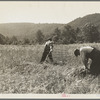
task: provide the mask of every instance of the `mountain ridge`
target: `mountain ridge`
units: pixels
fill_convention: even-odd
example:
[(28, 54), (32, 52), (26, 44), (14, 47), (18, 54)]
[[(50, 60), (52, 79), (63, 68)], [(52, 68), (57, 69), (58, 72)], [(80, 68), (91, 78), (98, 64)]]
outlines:
[(90, 14), (83, 17), (76, 18), (76, 19), (70, 22), (65, 24), (57, 23), (26, 23), (28, 22), (21, 23), (17, 22), (19, 23), (0, 23), (0, 33), (5, 36), (12, 37), (12, 36), (23, 37), (34, 37), (34, 36), (38, 30), (41, 30), (42, 31), (44, 35), (49, 35), (53, 33), (55, 29), (55, 28), (59, 27), (57, 28), (62, 29), (65, 25), (69, 25), (73, 27), (73, 28), (77, 28), (77, 27), (81, 28), (83, 26), (87, 23), (91, 23), (98, 26), (100, 32), (100, 13), (93, 13), (95, 14)]

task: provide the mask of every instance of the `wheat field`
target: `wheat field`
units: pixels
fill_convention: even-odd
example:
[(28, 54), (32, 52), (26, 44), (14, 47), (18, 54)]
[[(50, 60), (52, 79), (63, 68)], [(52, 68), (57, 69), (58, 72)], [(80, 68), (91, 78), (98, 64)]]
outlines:
[(99, 84), (99, 76), (95, 76), (88, 73), (84, 71), (84, 67), (79, 56), (77, 59), (74, 55), (73, 51), (77, 48), (86, 45), (91, 45), (97, 47), (99, 50), (100, 48), (100, 44), (98, 43), (94, 43), (92, 44), (82, 44), (62, 45), (54, 45), (53, 57), (55, 63), (53, 64), (48, 61), (49, 62), (45, 62), (42, 64), (39, 63), (40, 60), (43, 52), (44, 46), (42, 45), (28, 45), (24, 46), (18, 45), (20, 46), (12, 45), (0, 45), (0, 93), (7, 93), (5, 94), (12, 93), (20, 94), (24, 93), (43, 94), (55, 94), (59, 93), (78, 94), (95, 94), (100, 93)]

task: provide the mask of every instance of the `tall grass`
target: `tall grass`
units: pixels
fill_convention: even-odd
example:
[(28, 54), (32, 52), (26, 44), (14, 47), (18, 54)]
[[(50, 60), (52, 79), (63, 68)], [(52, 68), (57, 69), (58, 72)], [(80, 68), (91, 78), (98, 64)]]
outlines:
[(53, 56), (55, 64), (44, 62), (46, 63), (40, 64), (39, 62), (41, 58), (43, 52), (44, 46), (40, 45), (30, 46), (12, 46), (4, 45), (6, 46), (0, 45), (0, 93), (37, 93), (42, 94), (46, 93), (51, 94), (61, 93), (78, 94), (85, 94), (100, 93), (100, 90), (98, 84), (99, 79), (98, 76), (95, 76), (85, 72), (84, 67), (81, 61), (80, 57), (76, 58), (73, 53), (73, 52), (75, 49), (85, 45), (91, 45), (97, 47), (99, 50), (100, 48), (100, 44), (96, 43), (92, 44), (83, 44), (63, 45), (54, 45), (54, 47)]

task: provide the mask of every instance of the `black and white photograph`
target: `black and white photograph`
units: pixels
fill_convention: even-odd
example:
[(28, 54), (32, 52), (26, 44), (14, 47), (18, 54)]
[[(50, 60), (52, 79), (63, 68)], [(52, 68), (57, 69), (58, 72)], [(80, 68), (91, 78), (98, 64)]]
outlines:
[(37, 97), (41, 98), (46, 96), (50, 98), (56, 97), (61, 98), (72, 98), (76, 95), (83, 98), (88, 98), (87, 94), (92, 98), (100, 98), (100, 2), (98, 1), (0, 1), (0, 97), (8, 98), (4, 95), (18, 95), (22, 95), (24, 98), (29, 95), (29, 97), (32, 96), (32, 98)]

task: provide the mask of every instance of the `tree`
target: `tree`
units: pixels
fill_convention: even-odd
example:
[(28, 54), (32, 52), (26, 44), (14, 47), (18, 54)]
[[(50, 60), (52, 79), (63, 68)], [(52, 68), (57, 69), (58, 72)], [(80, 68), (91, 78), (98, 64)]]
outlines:
[(81, 29), (78, 27), (77, 27), (75, 31), (77, 32), (75, 32), (76, 34), (76, 43), (83, 43), (84, 41), (84, 34), (83, 34)]
[(82, 29), (83, 35), (84, 33), (84, 38), (85, 42), (89, 42), (93, 43), (94, 42), (98, 42), (100, 38), (100, 34), (96, 26), (90, 23), (88, 24), (86, 24)]
[(4, 37), (1, 33), (0, 35), (0, 44), (5, 44), (6, 42), (6, 40), (5, 35)]
[(30, 45), (35, 44), (34, 41), (35, 40), (30, 40)]
[(23, 40), (23, 44), (29, 44), (30, 42), (31, 41), (27, 38), (24, 38)]
[(57, 27), (54, 31), (54, 34), (53, 39), (55, 43), (59, 43), (61, 38), (61, 32)]
[(7, 35), (5, 38), (5, 42), (6, 44), (10, 44), (10, 39)]
[(10, 40), (10, 44), (14, 44), (14, 45), (18, 44), (18, 40), (16, 36), (13, 36)]
[(36, 42), (39, 42), (37, 43), (42, 44), (44, 41), (44, 36), (42, 32), (40, 31), (42, 30), (38, 30), (36, 34)]
[(75, 43), (76, 39), (75, 30), (69, 25), (68, 25), (64, 27), (62, 34), (62, 39), (64, 44), (66, 44)]

